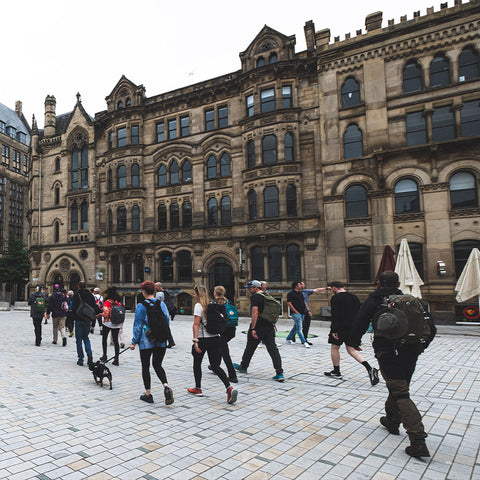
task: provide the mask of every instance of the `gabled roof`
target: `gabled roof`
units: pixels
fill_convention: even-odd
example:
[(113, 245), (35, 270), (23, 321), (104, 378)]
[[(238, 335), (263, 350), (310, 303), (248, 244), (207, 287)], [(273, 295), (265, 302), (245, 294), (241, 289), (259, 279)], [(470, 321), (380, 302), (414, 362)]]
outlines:
[(26, 144), (30, 144), (30, 129), (24, 118), (20, 118), (16, 111), (13, 110), (1, 103), (0, 104), (0, 121), (4, 122), (6, 126), (10, 126), (16, 129), (17, 132), (23, 132), (26, 136)]

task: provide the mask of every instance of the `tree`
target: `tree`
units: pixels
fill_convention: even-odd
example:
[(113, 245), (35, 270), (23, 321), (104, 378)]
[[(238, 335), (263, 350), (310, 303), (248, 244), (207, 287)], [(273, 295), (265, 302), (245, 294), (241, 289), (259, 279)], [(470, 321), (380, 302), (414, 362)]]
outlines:
[(15, 291), (15, 285), (24, 285), (29, 275), (30, 263), (28, 257), (27, 247), (23, 240), (12, 234), (9, 237), (4, 250), (3, 255), (0, 259), (0, 283), (4, 283), (8, 284), (13, 292)]

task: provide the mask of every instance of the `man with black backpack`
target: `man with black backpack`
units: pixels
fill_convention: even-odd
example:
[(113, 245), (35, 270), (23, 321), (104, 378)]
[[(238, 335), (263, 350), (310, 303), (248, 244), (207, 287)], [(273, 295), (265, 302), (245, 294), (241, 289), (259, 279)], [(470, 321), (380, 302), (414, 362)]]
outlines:
[(30, 314), (33, 322), (35, 335), (35, 345), (40, 347), (42, 338), (42, 321), (45, 316), (47, 305), (47, 301), (46, 296), (43, 292), (42, 286), (37, 286), (36, 291), (31, 294), (28, 300), (28, 304), (31, 307)]
[[(433, 324), (430, 337), (426, 342), (422, 342), (421, 338), (407, 342), (402, 338), (407, 332), (407, 316), (395, 308), (388, 310), (389, 298), (404, 295), (398, 288), (399, 280), (397, 273), (390, 271), (385, 271), (379, 275), (379, 288), (370, 294), (357, 315), (350, 338), (346, 343), (360, 351), (361, 338), (366, 331), (371, 321), (373, 321), (374, 335), (373, 348), (389, 393), (385, 406), (386, 416), (380, 418), (380, 422), (391, 434), (399, 435), (399, 425), (402, 423), (409, 437), (411, 445), (405, 448), (405, 452), (412, 457), (430, 457), (429, 452), (425, 442), (426, 434), (421, 415), (416, 406), (410, 397), (409, 386), (415, 369), (418, 356), (422, 353), (435, 334)], [(376, 313), (386, 313), (380, 321), (376, 322)], [(417, 322), (424, 322), (424, 317)]]

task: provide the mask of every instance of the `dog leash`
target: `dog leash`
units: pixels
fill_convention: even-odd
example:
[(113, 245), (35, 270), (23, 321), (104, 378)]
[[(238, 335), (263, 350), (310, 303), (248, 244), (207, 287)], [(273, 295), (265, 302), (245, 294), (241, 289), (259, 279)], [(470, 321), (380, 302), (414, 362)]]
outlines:
[[(130, 347), (128, 347), (123, 350), (119, 352), (119, 355), (123, 353), (128, 350), (130, 350)], [(112, 357), (104, 362), (102, 363), (106, 363), (105, 364), (109, 362), (111, 360), (115, 358), (115, 356)]]

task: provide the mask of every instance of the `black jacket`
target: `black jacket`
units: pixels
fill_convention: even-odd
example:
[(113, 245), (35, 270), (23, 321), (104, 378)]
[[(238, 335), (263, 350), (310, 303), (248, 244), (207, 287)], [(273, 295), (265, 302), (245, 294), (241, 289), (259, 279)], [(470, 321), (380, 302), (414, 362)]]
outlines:
[(103, 312), (98, 306), (92, 293), (85, 289), (80, 289), (74, 294), (72, 304), (72, 309), (74, 316), (74, 320), (81, 320), (76, 316), (76, 312), (82, 300), (91, 306), (94, 310), (96, 314)]

